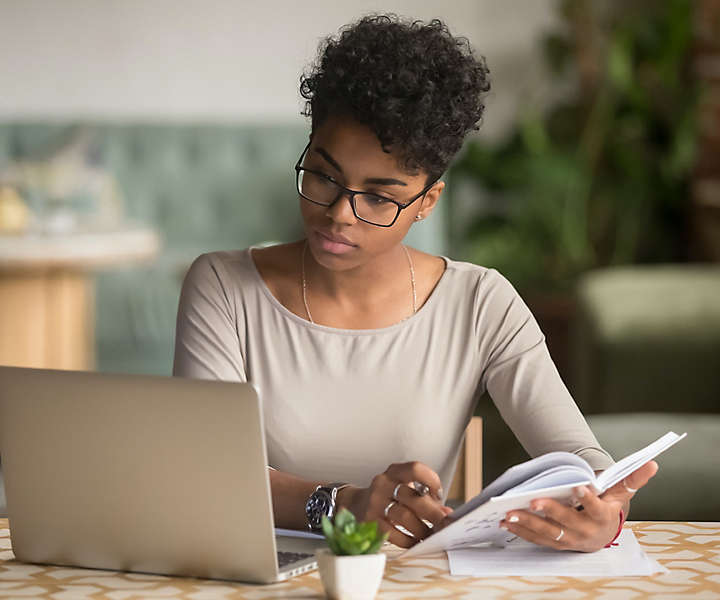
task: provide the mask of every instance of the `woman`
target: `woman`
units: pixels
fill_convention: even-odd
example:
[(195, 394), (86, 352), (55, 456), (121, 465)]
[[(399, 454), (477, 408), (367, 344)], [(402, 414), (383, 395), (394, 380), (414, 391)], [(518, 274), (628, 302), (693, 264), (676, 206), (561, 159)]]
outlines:
[[(410, 23), (393, 16), (365, 17), (325, 43), (312, 73), (302, 79), (301, 88), (312, 124), (309, 142), (295, 166), (305, 239), (290, 244), (206, 254), (196, 259), (185, 278), (178, 313), (174, 375), (256, 383), (262, 396), (276, 526), (300, 529), (317, 527), (321, 516), (346, 506), (361, 520), (376, 519), (393, 544), (408, 548), (443, 524), (451, 509), (443, 506), (466, 427), (480, 394), (488, 390), (506, 422), (532, 456), (555, 450), (574, 451), (599, 472), (613, 463), (611, 457), (600, 448), (557, 373), (535, 320), (510, 284), (494, 270), (430, 255), (401, 244), (412, 224), (430, 216), (446, 185), (439, 179), (469, 131), (478, 127), (489, 82), (484, 60), (475, 57), (466, 40), (454, 38), (440, 21)], [(621, 506), (627, 515), (629, 497), (651, 477), (657, 466), (652, 462), (600, 497), (584, 489), (582, 512), (545, 499), (541, 514), (514, 510), (502, 523), (508, 530), (531, 541), (556, 548), (592, 551), (604, 546), (618, 530)], [(410, 483), (428, 486), (429, 494), (420, 494)]]

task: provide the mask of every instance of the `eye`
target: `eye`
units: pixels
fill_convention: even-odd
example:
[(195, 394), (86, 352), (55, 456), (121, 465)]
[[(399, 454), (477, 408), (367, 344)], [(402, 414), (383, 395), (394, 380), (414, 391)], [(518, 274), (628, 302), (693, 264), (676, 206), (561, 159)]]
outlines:
[(391, 199), (376, 195), (372, 195), (368, 194), (363, 197), (367, 199), (367, 201), (377, 205), (382, 205), (394, 202)]
[(337, 185), (338, 183), (333, 177), (324, 173), (319, 173), (321, 181), (326, 184), (333, 184)]

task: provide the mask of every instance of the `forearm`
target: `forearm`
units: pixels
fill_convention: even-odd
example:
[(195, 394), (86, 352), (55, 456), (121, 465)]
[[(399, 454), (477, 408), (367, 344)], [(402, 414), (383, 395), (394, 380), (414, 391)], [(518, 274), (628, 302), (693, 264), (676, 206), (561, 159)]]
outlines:
[[(305, 513), (305, 505), (308, 498), (318, 485), (326, 485), (333, 482), (327, 481), (309, 481), (286, 472), (270, 469), (269, 472), (275, 527), (299, 530), (307, 530), (307, 519)], [(338, 492), (335, 505), (339, 506), (343, 503), (345, 494), (352, 488), (344, 488)]]

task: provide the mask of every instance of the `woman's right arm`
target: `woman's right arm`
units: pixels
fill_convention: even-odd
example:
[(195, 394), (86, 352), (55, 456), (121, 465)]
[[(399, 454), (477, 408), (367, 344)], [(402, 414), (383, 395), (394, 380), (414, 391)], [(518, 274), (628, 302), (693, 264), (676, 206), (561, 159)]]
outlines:
[[(244, 333), (244, 318), (238, 318), (232, 287), (227, 285), (230, 280), (217, 256), (203, 254), (194, 261), (184, 279), (178, 307), (173, 375), (188, 378), (243, 382), (247, 379), (240, 341)], [(391, 464), (385, 472), (376, 476), (368, 488), (350, 486), (340, 489), (336, 501), (338, 509), (343, 506), (351, 510), (359, 521), (378, 520), (381, 530), (390, 532), (389, 541), (401, 547), (411, 547), (417, 540), (400, 532), (384, 517), (384, 509), (391, 500), (396, 485), (401, 482), (421, 481), (431, 489), (431, 494), (419, 496), (407, 485), (398, 491), (400, 500), (388, 511), (393, 522), (401, 525), (420, 539), (431, 533), (423, 519), (439, 526), (451, 509), (440, 505), (440, 480), (436, 473), (421, 462)], [(278, 527), (301, 530), (307, 530), (305, 510), (306, 501), (319, 484), (328, 485), (329, 481), (311, 481), (270, 468), (269, 474), (275, 523)]]
[[(205, 254), (195, 259), (184, 278), (179, 303), (177, 316), (173, 375), (178, 377), (241, 382), (248, 381), (240, 345), (238, 317), (232, 292), (226, 284), (229, 280), (221, 262), (211, 255)], [(292, 529), (307, 529), (304, 511), (305, 502), (320, 482), (307, 481), (290, 474), (269, 468), (275, 526)]]
[(232, 291), (226, 284), (229, 280), (219, 259), (208, 254), (204, 254), (195, 259), (184, 278), (177, 312), (173, 375), (188, 378), (243, 382), (247, 380), (244, 361), (241, 351), (236, 311)]

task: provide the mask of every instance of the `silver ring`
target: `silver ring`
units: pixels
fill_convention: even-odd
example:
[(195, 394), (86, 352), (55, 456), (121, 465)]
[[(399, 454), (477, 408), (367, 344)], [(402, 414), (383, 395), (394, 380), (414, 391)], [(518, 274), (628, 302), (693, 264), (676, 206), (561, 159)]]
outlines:
[(558, 536), (553, 539), (556, 541), (560, 541), (564, 534), (564, 529), (561, 528)]
[(627, 485), (625, 479), (623, 479), (622, 482), (623, 485), (626, 490), (630, 493), (635, 493), (639, 490), (630, 487)]
[(397, 503), (396, 501), (392, 501), (385, 507), (384, 512), (384, 514), (385, 518), (388, 518), (388, 513), (391, 507)]
[(393, 499), (397, 501), (400, 501), (399, 497), (398, 497), (397, 493), (401, 486), (405, 485), (401, 482), (402, 483), (398, 483), (395, 487), (392, 496)]
[(413, 481), (413, 487), (418, 495), (422, 496), (426, 495), (429, 491), (429, 487), (421, 482)]

